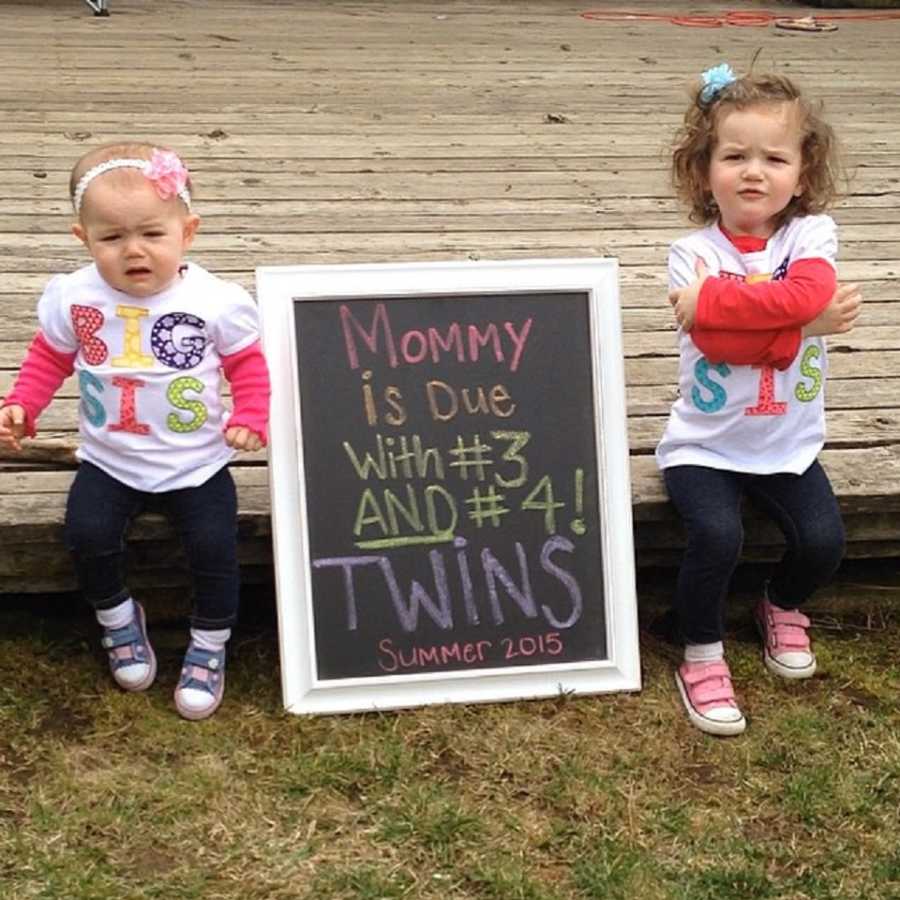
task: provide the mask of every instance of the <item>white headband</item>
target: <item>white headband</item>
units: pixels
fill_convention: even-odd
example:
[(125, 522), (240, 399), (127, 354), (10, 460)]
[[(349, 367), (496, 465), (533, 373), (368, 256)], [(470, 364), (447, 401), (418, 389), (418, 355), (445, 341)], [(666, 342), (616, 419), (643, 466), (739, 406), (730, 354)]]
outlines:
[(118, 168), (138, 168), (153, 184), (160, 197), (165, 200), (177, 195), (190, 211), (191, 205), (190, 193), (186, 185), (188, 172), (177, 155), (169, 151), (154, 150), (151, 159), (131, 158), (114, 158), (103, 162), (91, 168), (80, 178), (75, 189), (72, 200), (75, 212), (80, 213), (84, 194), (91, 182), (100, 175)]

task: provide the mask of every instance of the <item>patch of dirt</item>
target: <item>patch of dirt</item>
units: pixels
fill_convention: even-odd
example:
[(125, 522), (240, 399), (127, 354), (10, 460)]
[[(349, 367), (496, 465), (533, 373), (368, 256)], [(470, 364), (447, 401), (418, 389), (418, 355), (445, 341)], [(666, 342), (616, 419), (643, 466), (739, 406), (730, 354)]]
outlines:
[(155, 877), (172, 871), (179, 865), (179, 859), (174, 856), (155, 848), (151, 847), (131, 852), (128, 856), (128, 865), (135, 873), (140, 881), (143, 876), (151, 876)]
[(77, 740), (93, 726), (93, 719), (85, 713), (63, 706), (58, 706), (48, 710), (31, 730), (32, 734), (47, 737), (56, 737)]

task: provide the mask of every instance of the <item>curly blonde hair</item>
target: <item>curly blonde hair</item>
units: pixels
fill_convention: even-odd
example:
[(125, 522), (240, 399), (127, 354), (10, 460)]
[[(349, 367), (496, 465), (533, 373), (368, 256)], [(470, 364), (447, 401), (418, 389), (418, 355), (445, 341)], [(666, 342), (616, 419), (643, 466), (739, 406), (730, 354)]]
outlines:
[(671, 168), (671, 180), (677, 196), (689, 209), (689, 218), (693, 222), (707, 226), (718, 219), (718, 209), (709, 187), (710, 162), (716, 139), (717, 124), (722, 114), (733, 109), (743, 110), (756, 106), (791, 105), (802, 133), (802, 164), (800, 180), (803, 190), (801, 196), (793, 198), (778, 217), (778, 227), (797, 216), (824, 212), (839, 195), (839, 183), (844, 177), (838, 143), (833, 130), (822, 117), (820, 104), (814, 105), (803, 96), (797, 86), (788, 77), (769, 74), (758, 75), (748, 74), (722, 87), (709, 102), (702, 99), (703, 85), (696, 87), (682, 124), (674, 138)]

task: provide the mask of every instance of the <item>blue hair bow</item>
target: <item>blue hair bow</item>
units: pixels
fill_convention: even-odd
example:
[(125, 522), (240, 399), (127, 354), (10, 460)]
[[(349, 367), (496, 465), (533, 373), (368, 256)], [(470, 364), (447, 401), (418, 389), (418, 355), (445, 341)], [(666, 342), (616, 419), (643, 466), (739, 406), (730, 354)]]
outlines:
[(736, 75), (728, 64), (724, 63), (706, 70), (702, 73), (702, 77), (704, 85), (700, 93), (700, 100), (705, 103), (711, 102), (723, 88), (737, 80)]

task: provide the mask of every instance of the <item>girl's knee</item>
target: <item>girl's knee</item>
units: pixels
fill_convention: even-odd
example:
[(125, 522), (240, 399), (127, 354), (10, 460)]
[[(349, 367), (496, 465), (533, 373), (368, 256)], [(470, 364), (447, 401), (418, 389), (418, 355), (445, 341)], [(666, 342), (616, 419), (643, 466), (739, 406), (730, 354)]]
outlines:
[(70, 510), (67, 513), (64, 526), (64, 542), (69, 551), (83, 557), (104, 556), (124, 552), (124, 536), (121, 530), (116, 527), (111, 527), (111, 521), (103, 516), (101, 511), (83, 510)]
[(743, 529), (740, 521), (731, 521), (721, 520), (717, 522), (694, 523), (688, 527), (688, 550), (702, 559), (706, 565), (730, 568), (736, 564), (741, 554), (743, 543)]
[(228, 569), (237, 565), (236, 559), (237, 555), (236, 529), (221, 528), (210, 530), (203, 530), (182, 535), (186, 552), (193, 567), (205, 570), (213, 570)]
[(808, 565), (813, 566), (825, 576), (830, 576), (838, 567), (845, 554), (846, 546), (846, 538), (843, 524), (839, 521), (828, 527), (821, 527), (810, 529), (803, 537), (801, 552)]

